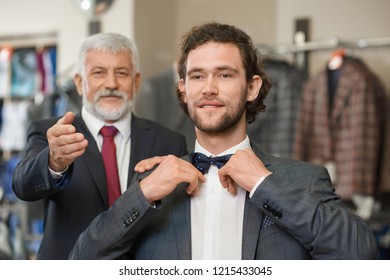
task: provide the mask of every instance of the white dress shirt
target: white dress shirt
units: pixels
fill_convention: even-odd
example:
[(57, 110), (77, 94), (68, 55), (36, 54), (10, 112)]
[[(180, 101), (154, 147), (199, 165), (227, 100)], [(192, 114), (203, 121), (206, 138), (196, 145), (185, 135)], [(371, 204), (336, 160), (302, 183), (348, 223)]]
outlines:
[[(191, 198), (191, 215), (192, 259), (242, 259), (242, 238), (244, 211), (246, 192), (243, 188), (237, 186), (237, 193), (235, 196), (228, 192), (220, 183), (218, 175), (218, 168), (212, 164), (206, 176), (206, 182), (200, 185), (200, 189), (198, 194)], [(220, 156), (228, 154), (234, 154), (237, 150), (241, 150), (251, 148), (249, 138), (247, 137), (243, 142), (218, 155), (212, 156)], [(195, 148), (195, 152), (200, 152), (208, 156), (213, 155), (201, 147), (196, 140)]]

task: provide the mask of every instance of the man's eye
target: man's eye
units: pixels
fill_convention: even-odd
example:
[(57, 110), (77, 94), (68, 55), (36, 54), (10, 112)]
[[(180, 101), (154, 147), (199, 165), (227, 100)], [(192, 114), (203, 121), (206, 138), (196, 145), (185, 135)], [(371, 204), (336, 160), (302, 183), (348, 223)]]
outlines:
[(190, 78), (190, 79), (197, 80), (201, 79), (201, 75), (192, 75)]
[(128, 73), (124, 71), (121, 71), (117, 72), (117, 75), (122, 76), (127, 76), (128, 74)]

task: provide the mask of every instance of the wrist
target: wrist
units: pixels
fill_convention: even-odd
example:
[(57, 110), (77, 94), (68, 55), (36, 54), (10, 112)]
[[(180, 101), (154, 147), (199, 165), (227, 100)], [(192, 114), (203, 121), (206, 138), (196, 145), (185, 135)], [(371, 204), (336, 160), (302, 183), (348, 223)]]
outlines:
[(140, 188), (145, 198), (150, 205), (154, 205), (154, 204), (157, 199), (154, 199), (153, 197), (153, 193), (152, 189), (149, 184), (146, 184), (148, 183), (144, 181), (146, 180), (140, 180), (139, 182)]

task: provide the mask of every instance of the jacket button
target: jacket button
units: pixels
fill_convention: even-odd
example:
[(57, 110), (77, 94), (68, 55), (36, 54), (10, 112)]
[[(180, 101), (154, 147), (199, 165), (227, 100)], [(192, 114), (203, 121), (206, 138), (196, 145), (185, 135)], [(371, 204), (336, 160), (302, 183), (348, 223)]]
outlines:
[(281, 213), (277, 212), (275, 212), (274, 216), (277, 220), (278, 219), (282, 218), (283, 215)]

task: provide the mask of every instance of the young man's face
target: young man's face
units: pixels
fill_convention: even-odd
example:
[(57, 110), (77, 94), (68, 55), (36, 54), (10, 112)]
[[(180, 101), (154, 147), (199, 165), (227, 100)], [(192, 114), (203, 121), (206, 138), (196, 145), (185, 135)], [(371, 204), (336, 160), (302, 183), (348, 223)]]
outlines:
[(200, 130), (209, 133), (219, 133), (224, 132), (236, 126), (245, 126), (246, 117), (245, 112), (246, 102), (254, 99), (257, 95), (258, 91), (253, 90), (252, 82), (248, 84), (245, 78), (245, 72), (240, 53), (238, 48), (232, 44), (226, 44), (209, 42), (189, 52), (187, 60), (186, 79), (179, 81), (179, 88), (182, 93), (183, 101), (187, 104), (190, 117), (194, 122), (196, 127)]

